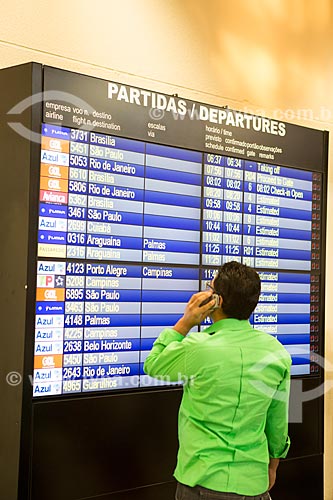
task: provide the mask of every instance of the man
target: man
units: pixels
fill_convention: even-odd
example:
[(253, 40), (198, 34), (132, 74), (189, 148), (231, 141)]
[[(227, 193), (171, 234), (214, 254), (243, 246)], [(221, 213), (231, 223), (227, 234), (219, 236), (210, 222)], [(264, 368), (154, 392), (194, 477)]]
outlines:
[[(178, 481), (176, 500), (215, 499), (270, 499), (268, 491), (274, 484), (279, 459), (285, 457), (289, 449), (288, 426), (288, 406), (291, 358), (285, 348), (272, 335), (253, 329), (248, 320), (256, 306), (260, 295), (260, 278), (254, 269), (236, 262), (228, 262), (221, 267), (211, 284), (214, 293), (218, 295), (217, 308), (213, 310), (215, 302), (211, 291), (200, 292), (192, 296), (187, 305), (184, 314), (172, 328), (166, 329), (159, 335), (144, 365), (145, 372), (151, 376), (164, 378), (170, 381), (185, 380), (184, 390), (179, 412), (179, 448), (177, 465), (174, 475)], [(187, 335), (194, 326), (200, 324), (210, 314), (213, 324), (204, 330)]]

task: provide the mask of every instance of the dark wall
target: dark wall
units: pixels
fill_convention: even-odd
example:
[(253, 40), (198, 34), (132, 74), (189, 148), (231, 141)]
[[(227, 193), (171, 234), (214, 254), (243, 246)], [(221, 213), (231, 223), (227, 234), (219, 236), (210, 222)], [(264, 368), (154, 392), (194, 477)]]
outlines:
[(271, 495), (273, 500), (323, 500), (323, 454), (319, 455), (305, 456), (298, 459), (290, 459), (282, 461), (279, 466), (276, 484), (272, 490)]
[[(147, 489), (143, 488), (127, 497), (126, 490), (156, 485), (151, 491), (153, 496), (158, 491), (157, 499), (170, 498), (170, 487), (173, 492), (173, 484), (164, 484), (173, 480), (172, 475), (176, 463), (177, 449), (177, 414), (182, 393), (181, 389), (151, 391), (80, 398), (51, 402), (34, 403), (33, 420), (34, 435), (33, 439), (32, 500), (69, 500), (89, 498), (99, 495), (106, 499), (113, 493), (125, 490), (119, 498), (138, 500), (142, 498), (149, 498)], [(168, 496), (162, 496), (164, 490)]]
[[(175, 486), (172, 475), (175, 466), (177, 453), (177, 418), (182, 389), (175, 389), (77, 398), (69, 400), (38, 402), (34, 404), (33, 419), (34, 434), (33, 439), (32, 500), (83, 500), (97, 496), (101, 500), (173, 500)], [(288, 459), (281, 462), (277, 483), (274, 489), (274, 500), (323, 499), (322, 474), (322, 399), (315, 399), (302, 404), (302, 422), (291, 423), (289, 427), (292, 444)], [(313, 390), (319, 379), (303, 381), (305, 391)], [(291, 420), (300, 417), (291, 409)], [(292, 390), (291, 401), (295, 400), (297, 394)], [(313, 496), (305, 496), (309, 492), (314, 492)]]

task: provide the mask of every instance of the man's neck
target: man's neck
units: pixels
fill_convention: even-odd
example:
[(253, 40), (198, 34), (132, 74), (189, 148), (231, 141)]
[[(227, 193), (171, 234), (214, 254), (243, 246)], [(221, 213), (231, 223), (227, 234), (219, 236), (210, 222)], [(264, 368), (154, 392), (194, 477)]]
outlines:
[(213, 322), (214, 323), (216, 323), (218, 321), (229, 318), (222, 310), (223, 309), (216, 309), (216, 310), (212, 312), (210, 316)]

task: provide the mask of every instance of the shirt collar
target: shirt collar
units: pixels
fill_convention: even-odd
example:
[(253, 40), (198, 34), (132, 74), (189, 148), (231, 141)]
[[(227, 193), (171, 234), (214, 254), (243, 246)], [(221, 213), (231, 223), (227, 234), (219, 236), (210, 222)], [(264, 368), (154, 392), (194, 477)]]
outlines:
[(223, 334), (225, 330), (226, 331), (243, 330), (250, 328), (253, 329), (249, 322), (249, 320), (240, 320), (233, 318), (227, 318), (218, 321), (214, 323), (204, 330), (204, 332), (208, 334), (212, 334), (218, 331), (222, 331)]

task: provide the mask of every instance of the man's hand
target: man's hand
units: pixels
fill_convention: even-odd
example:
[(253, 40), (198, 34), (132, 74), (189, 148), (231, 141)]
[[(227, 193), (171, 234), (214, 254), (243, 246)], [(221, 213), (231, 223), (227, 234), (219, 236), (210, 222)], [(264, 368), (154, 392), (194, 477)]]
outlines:
[(212, 292), (208, 291), (203, 291), (193, 295), (186, 306), (185, 311), (182, 317), (176, 324), (173, 328), (175, 330), (179, 333), (185, 336), (189, 332), (193, 326), (200, 324), (209, 314), (213, 307), (215, 302), (213, 299), (203, 306), (200, 307), (200, 304), (206, 299), (212, 296)]
[(270, 490), (274, 485), (276, 480), (276, 476), (277, 470), (279, 463), (279, 459), (277, 459), (271, 458), (270, 461), (268, 470), (269, 480), (269, 486), (268, 490)]

